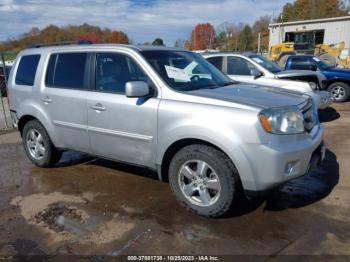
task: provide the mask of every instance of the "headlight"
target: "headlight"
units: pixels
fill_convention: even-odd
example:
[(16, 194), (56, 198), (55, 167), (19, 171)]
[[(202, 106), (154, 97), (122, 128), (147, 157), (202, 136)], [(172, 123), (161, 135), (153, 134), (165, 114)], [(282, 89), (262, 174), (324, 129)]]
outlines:
[(292, 107), (273, 108), (264, 110), (260, 112), (259, 117), (262, 125), (265, 131), (269, 133), (278, 134), (296, 134), (304, 132), (304, 121), (303, 117), (301, 113), (297, 107), (292, 106)]
[(317, 84), (313, 82), (309, 82), (309, 86), (314, 90), (318, 90), (318, 85)]

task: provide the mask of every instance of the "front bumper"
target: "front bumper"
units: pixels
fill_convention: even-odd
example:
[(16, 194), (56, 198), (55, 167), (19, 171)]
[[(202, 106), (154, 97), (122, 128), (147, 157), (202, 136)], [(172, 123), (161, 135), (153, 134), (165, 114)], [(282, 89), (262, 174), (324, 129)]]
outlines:
[(245, 190), (254, 191), (266, 191), (290, 180), (303, 175), (308, 171), (313, 154), (320, 146), (322, 144), (324, 131), (320, 125), (316, 125), (310, 133), (301, 138), (296, 136), (280, 136), (278, 137), (272, 136), (271, 139), (277, 138), (279, 140), (277, 141), (265, 144), (245, 144), (241, 146), (241, 148), (248, 161), (247, 165), (251, 168), (251, 176), (247, 176), (244, 172), (241, 172), (241, 179)]
[[(248, 197), (267, 197), (268, 199), (273, 200), (274, 208), (276, 208), (278, 206), (287, 206), (283, 201), (287, 200), (291, 200), (288, 198), (298, 197), (298, 199), (293, 199), (300, 203), (303, 201), (306, 202), (310, 201), (314, 201), (324, 196), (329, 193), (336, 184), (330, 183), (325, 183), (322, 181), (325, 176), (325, 172), (326, 172), (323, 168), (323, 162), (325, 158), (326, 152), (326, 147), (322, 140), (322, 142), (318, 147), (312, 154), (309, 163), (307, 172), (303, 175), (299, 176), (267, 190), (255, 191), (246, 190), (245, 192)], [(284, 200), (282, 199), (281, 195), (284, 195)], [(291, 204), (291, 201), (288, 201), (289, 205)], [(278, 204), (276, 206), (276, 201)]]
[(317, 104), (317, 108), (320, 109), (324, 109), (328, 107), (332, 104), (332, 97), (330, 93), (331, 92), (325, 91), (315, 91), (314, 93), (316, 94), (315, 101), (316, 99), (315, 103)]

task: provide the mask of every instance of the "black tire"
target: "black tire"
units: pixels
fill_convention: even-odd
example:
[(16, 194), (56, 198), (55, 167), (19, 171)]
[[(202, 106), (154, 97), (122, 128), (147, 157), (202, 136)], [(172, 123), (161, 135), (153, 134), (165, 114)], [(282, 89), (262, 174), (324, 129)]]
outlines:
[[(238, 172), (231, 160), (222, 152), (212, 147), (204, 145), (197, 144), (184, 147), (184, 148), (177, 152), (171, 161), (169, 169), (169, 180), (171, 188), (180, 203), (190, 210), (197, 214), (208, 217), (220, 217), (232, 210), (238, 200), (242, 199), (242, 188)], [(199, 160), (207, 163), (217, 176), (220, 183), (220, 193), (213, 204), (209, 206), (200, 206), (191, 202), (182, 191), (179, 180), (181, 167), (190, 160)]]
[(349, 85), (343, 82), (334, 82), (336, 83), (332, 83), (327, 89), (331, 94), (334, 102), (344, 102), (348, 100), (350, 96), (350, 89)]
[[(54, 166), (60, 159), (63, 153), (56, 149), (51, 140), (47, 132), (40, 122), (36, 120), (31, 120), (25, 124), (22, 134), (22, 139), (24, 148), (26, 153), (28, 157), (36, 166), (45, 168)], [(27, 142), (28, 133), (34, 130), (42, 136), (42, 145), (45, 149), (45, 153), (41, 157), (41, 159), (34, 158), (30, 152)]]

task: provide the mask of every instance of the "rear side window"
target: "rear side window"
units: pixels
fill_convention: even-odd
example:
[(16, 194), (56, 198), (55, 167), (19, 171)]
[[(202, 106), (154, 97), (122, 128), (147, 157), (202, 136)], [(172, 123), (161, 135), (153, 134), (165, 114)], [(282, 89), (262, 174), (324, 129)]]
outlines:
[(46, 85), (49, 87), (53, 87), (75, 89), (87, 89), (87, 85), (84, 84), (85, 75), (87, 63), (87, 53), (62, 53), (60, 54), (55, 54), (51, 55), (48, 65), (46, 79)]
[(224, 69), (222, 69), (223, 61), (223, 57), (221, 56), (217, 56), (213, 57), (210, 57), (206, 59), (218, 69), (221, 71)]
[(17, 71), (15, 81), (16, 85), (22, 85), (33, 86), (37, 69), (40, 58), (40, 55), (27, 55), (21, 57)]

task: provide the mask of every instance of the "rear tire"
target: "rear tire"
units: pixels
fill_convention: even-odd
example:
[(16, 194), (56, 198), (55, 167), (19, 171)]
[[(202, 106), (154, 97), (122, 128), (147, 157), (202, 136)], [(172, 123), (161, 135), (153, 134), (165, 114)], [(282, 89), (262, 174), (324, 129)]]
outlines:
[(331, 95), (334, 102), (344, 102), (348, 100), (350, 96), (350, 89), (349, 85), (343, 82), (336, 82), (332, 84), (327, 88)]
[(240, 180), (238, 172), (231, 160), (222, 152), (212, 147), (198, 144), (184, 147), (173, 158), (170, 164), (169, 171), (169, 180), (171, 188), (180, 203), (190, 210), (197, 214), (208, 217), (219, 217), (229, 212), (240, 198), (242, 193)]
[(24, 148), (27, 155), (30, 160), (37, 166), (45, 168), (47, 167), (51, 167), (59, 161), (62, 155), (62, 152), (58, 151), (51, 141), (47, 132), (40, 122), (36, 120), (31, 120), (25, 124), (22, 134), (22, 139)]

